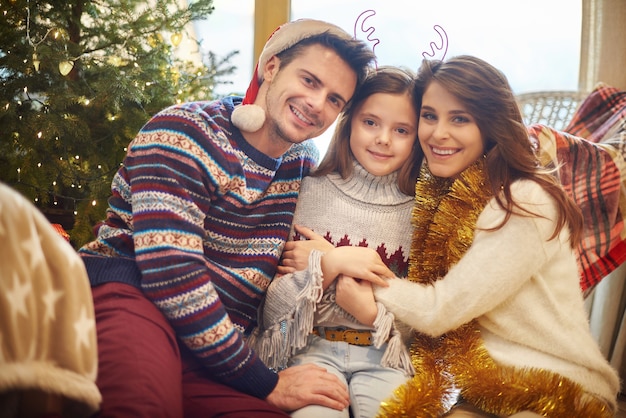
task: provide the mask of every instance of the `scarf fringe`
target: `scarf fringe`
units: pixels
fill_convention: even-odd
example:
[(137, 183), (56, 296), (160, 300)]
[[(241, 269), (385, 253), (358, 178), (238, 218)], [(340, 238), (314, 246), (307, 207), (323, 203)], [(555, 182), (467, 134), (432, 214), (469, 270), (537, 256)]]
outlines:
[(316, 307), (323, 295), (322, 282), (323, 281), (320, 260), (323, 253), (314, 250), (309, 257), (309, 270), (295, 273), (293, 274), (310, 274), (310, 279), (306, 281), (306, 285), (297, 296), (293, 310), (277, 321), (269, 328), (264, 330), (256, 329), (247, 342), (267, 366), (276, 370), (281, 370), (287, 367), (289, 358), (299, 349), (307, 345), (309, 335), (313, 327), (314, 315)]
[(415, 373), (408, 350), (402, 338), (401, 334), (396, 328), (394, 324), (394, 315), (387, 311), (383, 304), (377, 302), (378, 312), (377, 317), (374, 322), (375, 331), (373, 333), (373, 344), (376, 348), (380, 348), (388, 340), (388, 344), (382, 357), (381, 362), (382, 366), (401, 370), (406, 374), (411, 376)]

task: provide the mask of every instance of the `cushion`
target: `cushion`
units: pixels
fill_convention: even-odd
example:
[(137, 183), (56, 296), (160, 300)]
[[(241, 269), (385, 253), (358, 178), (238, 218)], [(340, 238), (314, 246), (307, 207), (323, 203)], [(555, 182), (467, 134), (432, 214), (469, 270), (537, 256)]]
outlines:
[[(0, 304), (0, 397), (24, 399), (37, 392), (63, 397), (63, 417), (91, 417), (100, 407), (102, 396), (96, 384), (98, 363), (96, 325), (91, 289), (84, 264), (71, 245), (62, 238), (38, 209), (23, 196), (5, 184), (0, 183), (0, 241), (3, 245), (0, 254), (0, 294), (6, 296)], [(0, 416), (40, 416), (28, 414), (12, 414), (2, 407), (9, 404), (5, 403), (0, 408)], [(44, 406), (44, 397), (38, 398), (32, 399), (33, 406)]]

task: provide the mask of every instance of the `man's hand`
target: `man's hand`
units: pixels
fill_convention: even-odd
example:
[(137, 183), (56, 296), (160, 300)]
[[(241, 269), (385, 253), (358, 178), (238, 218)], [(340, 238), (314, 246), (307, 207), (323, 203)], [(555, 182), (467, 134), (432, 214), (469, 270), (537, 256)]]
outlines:
[(333, 245), (320, 235), (315, 233), (309, 228), (303, 226), (295, 225), (294, 230), (307, 240), (292, 241), (288, 241), (285, 245), (277, 271), (280, 274), (286, 274), (306, 269), (308, 264), (308, 259), (312, 250), (316, 249), (325, 252), (334, 248)]
[(301, 408), (308, 405), (316, 404), (338, 410), (343, 410), (349, 406), (349, 394), (346, 386), (337, 377), (321, 367), (311, 364), (305, 364), (287, 368), (279, 373), (278, 384), (266, 399), (271, 404), (287, 412)]

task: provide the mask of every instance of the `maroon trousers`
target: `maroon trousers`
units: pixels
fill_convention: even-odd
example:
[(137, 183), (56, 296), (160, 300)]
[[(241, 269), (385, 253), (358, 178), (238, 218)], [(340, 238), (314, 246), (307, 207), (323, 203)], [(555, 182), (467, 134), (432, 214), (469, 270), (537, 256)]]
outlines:
[(265, 418), (288, 417), (288, 415), (261, 399), (245, 394), (211, 379), (189, 351), (178, 344), (174, 331), (165, 318), (152, 302), (145, 298), (140, 290), (125, 284), (112, 282), (92, 288), (96, 318), (99, 362), (97, 385), (103, 397), (99, 418), (146, 417), (190, 418), (199, 417)]

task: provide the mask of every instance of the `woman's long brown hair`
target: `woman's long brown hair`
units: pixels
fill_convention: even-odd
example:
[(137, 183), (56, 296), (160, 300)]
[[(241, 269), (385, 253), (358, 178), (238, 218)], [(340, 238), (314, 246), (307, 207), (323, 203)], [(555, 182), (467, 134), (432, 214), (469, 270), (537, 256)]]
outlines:
[(570, 244), (575, 248), (581, 239), (583, 227), (583, 219), (580, 209), (564, 190), (556, 178), (547, 170), (541, 166), (531, 142), (514, 95), (504, 74), (488, 63), (476, 57), (464, 55), (452, 58), (446, 61), (432, 60), (425, 60), (418, 71), (415, 96), (420, 106), (423, 93), (431, 82), (436, 81), (466, 106), (467, 110), (475, 119), (484, 141), (487, 172), (496, 201), (507, 213), (504, 222), (494, 229), (499, 229), (507, 222), (516, 207), (524, 211), (511, 197), (511, 183), (520, 179), (529, 179), (538, 183), (550, 194), (557, 204), (558, 215), (551, 239), (556, 237), (561, 229), (567, 224), (570, 231)]

